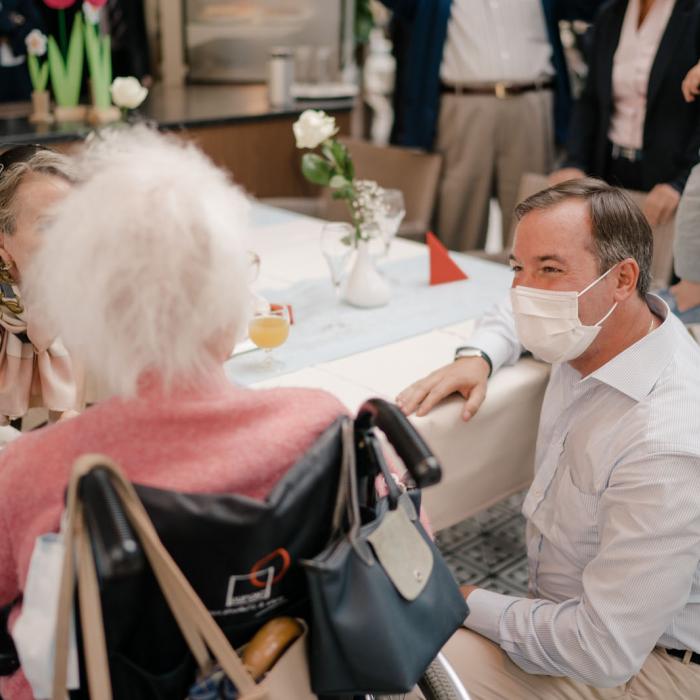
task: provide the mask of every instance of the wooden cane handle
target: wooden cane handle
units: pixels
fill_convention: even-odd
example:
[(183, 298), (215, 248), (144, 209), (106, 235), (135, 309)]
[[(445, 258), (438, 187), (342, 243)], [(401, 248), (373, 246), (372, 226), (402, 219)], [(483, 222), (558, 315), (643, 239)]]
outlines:
[(279, 617), (268, 622), (258, 631), (245, 648), (242, 655), (242, 659), (249, 672), (257, 682), (274, 665), (291, 643), (303, 633), (303, 628), (298, 621), (290, 617)]

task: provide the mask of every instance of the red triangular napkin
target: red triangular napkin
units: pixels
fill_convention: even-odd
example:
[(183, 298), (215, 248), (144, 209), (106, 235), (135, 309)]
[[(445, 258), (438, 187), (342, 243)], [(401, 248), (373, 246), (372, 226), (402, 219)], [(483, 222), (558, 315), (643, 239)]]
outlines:
[(426, 232), (426, 243), (430, 250), (430, 286), (467, 279), (469, 278), (458, 265), (450, 258), (448, 250), (444, 246), (432, 232)]

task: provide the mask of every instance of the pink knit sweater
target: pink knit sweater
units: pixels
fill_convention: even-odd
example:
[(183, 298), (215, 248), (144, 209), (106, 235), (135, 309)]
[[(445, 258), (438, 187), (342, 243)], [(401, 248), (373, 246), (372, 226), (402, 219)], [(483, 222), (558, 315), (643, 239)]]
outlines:
[[(36, 536), (49, 531), (57, 531), (69, 472), (76, 457), (85, 453), (104, 453), (123, 467), (127, 477), (141, 484), (193, 492), (237, 492), (260, 500), (337, 416), (347, 411), (338, 400), (323, 391), (302, 389), (249, 390), (232, 386), (221, 372), (204, 388), (167, 394), (153, 386), (140, 392), (139, 397), (127, 400), (112, 399), (91, 408), (78, 417), (29, 434), (8, 446), (0, 455), (0, 606), (9, 604), (23, 589)], [(4, 700), (31, 700), (32, 693), (21, 673), (0, 681), (0, 694)]]

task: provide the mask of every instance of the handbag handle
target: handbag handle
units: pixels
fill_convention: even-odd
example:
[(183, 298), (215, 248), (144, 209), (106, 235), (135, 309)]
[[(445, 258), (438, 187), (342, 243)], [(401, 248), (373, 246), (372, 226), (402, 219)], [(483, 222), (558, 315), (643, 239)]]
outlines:
[[(78, 482), (83, 475), (98, 466), (107, 471), (121, 500), (130, 523), (140, 541), (165, 598), (201, 671), (207, 673), (213, 664), (212, 655), (241, 693), (241, 697), (252, 700), (266, 697), (266, 692), (256, 684), (216, 623), (159, 539), (153, 525), (135, 491), (114, 462), (100, 455), (86, 455), (76, 460), (69, 484), (67, 505), (68, 521), (67, 535), (69, 548), (76, 533), (80, 534), (82, 555), (79, 560), (79, 568), (87, 586), (85, 594), (81, 594), (81, 610), (84, 599), (90, 610), (92, 622), (86, 623), (87, 614), (82, 615), (84, 635), (88, 632), (86, 624), (96, 625), (99, 630), (89, 630), (90, 638), (98, 638), (98, 643), (85, 648), (91, 697), (95, 700), (111, 700), (111, 689), (95, 568), (84, 523), (77, 529), (82, 520), (82, 509), (78, 496)], [(67, 643), (72, 594), (74, 585), (72, 550), (67, 549), (62, 573), (56, 634), (56, 656), (54, 666), (53, 700), (65, 700), (66, 694)]]

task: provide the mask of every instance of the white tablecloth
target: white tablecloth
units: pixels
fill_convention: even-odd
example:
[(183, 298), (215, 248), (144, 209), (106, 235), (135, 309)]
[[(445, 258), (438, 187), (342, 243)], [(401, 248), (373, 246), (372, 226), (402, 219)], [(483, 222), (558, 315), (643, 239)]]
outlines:
[[(435, 529), (442, 529), (484, 508), (528, 484), (532, 475), (534, 445), (540, 406), (548, 375), (548, 366), (525, 358), (514, 367), (503, 369), (490, 380), (488, 395), (478, 415), (466, 424), (461, 419), (461, 397), (450, 398), (425, 417), (413, 420), (443, 465), (444, 476), (442, 483), (425, 491), (425, 504)], [(392, 399), (407, 385), (438, 367), (451, 361), (455, 347), (469, 340), (476, 306), (465, 310), (465, 321), (424, 332), (424, 324), (416, 335), (336, 359), (316, 363), (293, 372), (260, 379), (253, 386), (308, 386), (322, 388), (336, 395), (354, 412), (367, 397), (376, 396)], [(284, 291), (293, 285), (328, 274), (319, 246), (321, 222), (256, 205), (254, 212), (254, 227), (251, 247), (259, 253), (262, 261), (259, 288), (277, 290), (275, 301), (284, 302)], [(398, 239), (392, 246), (390, 261), (407, 260), (425, 252), (423, 246)], [(476, 299), (485, 285), (475, 277), (466, 284), (471, 285)], [(503, 280), (505, 295), (508, 285), (501, 269), (493, 277)], [(301, 319), (291, 332), (301, 334), (305, 330)], [(247, 355), (247, 362), (260, 360), (258, 352)], [(226, 369), (235, 380), (235, 361)], [(284, 360), (284, 345), (278, 352)]]

